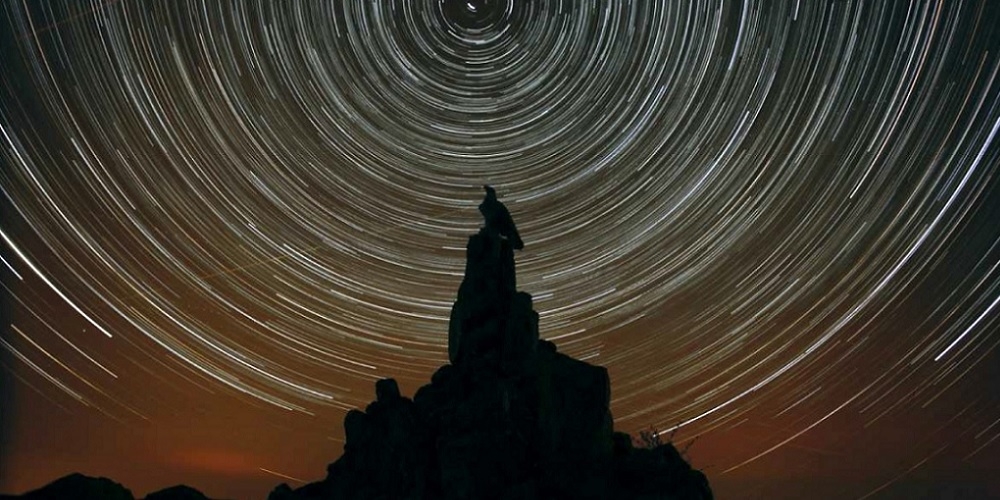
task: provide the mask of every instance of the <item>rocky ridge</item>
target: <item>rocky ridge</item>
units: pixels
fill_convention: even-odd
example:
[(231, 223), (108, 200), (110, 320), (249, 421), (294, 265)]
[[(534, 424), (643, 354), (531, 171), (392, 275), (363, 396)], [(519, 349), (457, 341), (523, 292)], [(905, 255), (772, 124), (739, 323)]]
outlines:
[[(136, 500), (131, 491), (122, 485), (110, 479), (103, 477), (92, 477), (77, 473), (73, 473), (58, 479), (42, 487), (20, 495), (0, 495), (0, 500)], [(185, 485), (177, 485), (148, 494), (143, 500), (210, 500), (206, 496), (197, 490)]]

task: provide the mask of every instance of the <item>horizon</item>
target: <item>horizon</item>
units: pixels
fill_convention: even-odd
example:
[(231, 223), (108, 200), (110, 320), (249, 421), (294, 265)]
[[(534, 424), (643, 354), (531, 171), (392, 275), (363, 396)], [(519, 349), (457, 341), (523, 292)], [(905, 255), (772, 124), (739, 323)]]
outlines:
[(181, 483), (215, 498), (262, 498), (283, 481), (295, 487), (321, 479), (343, 450), (343, 415), (375, 399), (374, 380), (392, 377), (410, 398), (448, 358), (448, 315), (463, 277), (466, 238), (479, 229), (483, 185), (491, 184), (514, 218), (526, 247), (516, 255), (518, 288), (532, 294), (542, 336), (568, 355), (608, 369), (615, 429), (634, 435), (652, 428), (672, 437), (719, 498), (903, 498), (938, 492), (1000, 495), (1000, 334), (1000, 50), (1000, 3), (732, 2), (614, 4), (500, 1), (160, 4), (112, 2), (6, 2), (0, 22), (0, 244), (3, 321), (0, 339), (0, 494), (22, 494), (73, 472), (112, 479), (140, 496)]

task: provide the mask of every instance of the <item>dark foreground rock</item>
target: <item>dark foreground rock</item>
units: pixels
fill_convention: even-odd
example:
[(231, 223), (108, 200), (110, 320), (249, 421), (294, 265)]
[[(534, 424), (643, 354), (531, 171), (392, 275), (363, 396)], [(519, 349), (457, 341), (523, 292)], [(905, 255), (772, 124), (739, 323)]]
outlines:
[(506, 209), (489, 193), (482, 209), (487, 225), (468, 240), (466, 270), (451, 315), (449, 329), (449, 363), (434, 372), (430, 384), (421, 387), (411, 399), (401, 396), (395, 380), (386, 379), (376, 382), (376, 399), (363, 411), (349, 411), (344, 422), (346, 441), (342, 457), (328, 467), (326, 479), (294, 490), (283, 484), (270, 493), (269, 500), (378, 499), (712, 499), (705, 475), (691, 468), (671, 444), (635, 450), (628, 435), (614, 432), (610, 408), (610, 381), (606, 370), (561, 354), (551, 342), (539, 339), (538, 317), (529, 294), (517, 291), (513, 251), (523, 246)]
[[(0, 495), (0, 500), (136, 500), (131, 491), (120, 484), (104, 477), (95, 478), (76, 473), (72, 473), (40, 488), (20, 495)], [(198, 490), (185, 485), (177, 485), (147, 495), (143, 500), (211, 500)]]
[(35, 490), (19, 495), (0, 495), (0, 500), (14, 499), (27, 500), (134, 500), (132, 492), (120, 484), (103, 477), (96, 478), (74, 473), (58, 479), (47, 485)]
[(144, 500), (211, 500), (197, 489), (184, 485), (176, 485), (149, 494), (144, 497)]

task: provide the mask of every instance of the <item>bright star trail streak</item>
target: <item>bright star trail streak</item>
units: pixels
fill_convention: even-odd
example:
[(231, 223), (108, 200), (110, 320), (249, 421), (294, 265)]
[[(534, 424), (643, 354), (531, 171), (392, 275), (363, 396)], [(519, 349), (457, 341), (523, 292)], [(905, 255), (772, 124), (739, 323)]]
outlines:
[(617, 429), (670, 431), (696, 467), (704, 470), (719, 498), (896, 498), (918, 494), (1000, 495), (1000, 179), (1000, 1), (480, 1), (200, 2), (10, 0), (0, 4), (0, 275), (3, 281), (0, 492), (21, 492), (73, 471), (114, 478), (140, 495), (181, 481), (222, 498), (262, 498), (281, 481), (317, 481), (342, 450), (344, 412), (371, 402), (377, 378), (395, 376), (409, 397), (447, 358), (447, 321), (464, 267), (465, 239), (479, 227), (483, 183), (497, 186), (527, 245), (517, 257), (518, 287), (534, 295), (543, 335), (571, 355), (609, 368)]

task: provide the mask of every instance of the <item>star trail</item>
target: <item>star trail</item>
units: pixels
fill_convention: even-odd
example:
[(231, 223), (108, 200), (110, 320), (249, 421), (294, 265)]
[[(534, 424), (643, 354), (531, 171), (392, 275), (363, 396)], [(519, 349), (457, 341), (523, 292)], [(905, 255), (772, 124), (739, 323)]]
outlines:
[(409, 397), (447, 358), (447, 320), (464, 269), (466, 237), (478, 229), (482, 184), (495, 185), (527, 245), (517, 256), (518, 287), (534, 295), (542, 335), (570, 355), (609, 368), (616, 428), (633, 433), (650, 427), (676, 437), (722, 498), (819, 496), (825, 498), (895, 497), (953, 482), (1000, 495), (998, 448), (1000, 407), (1000, 3), (953, 1), (451, 1), (231, 2), (9, 1), (0, 6), (0, 251), (5, 313), (0, 344), (3, 384), (0, 492), (22, 492), (73, 470), (114, 477), (138, 494), (182, 481), (219, 497), (262, 497), (281, 480), (318, 478), (341, 451), (343, 414), (372, 400), (375, 379), (395, 376)]

